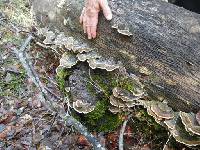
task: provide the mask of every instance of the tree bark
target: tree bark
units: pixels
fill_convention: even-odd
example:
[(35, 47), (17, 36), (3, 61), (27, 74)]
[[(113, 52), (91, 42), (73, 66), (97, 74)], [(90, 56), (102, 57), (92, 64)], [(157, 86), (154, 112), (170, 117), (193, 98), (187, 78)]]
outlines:
[[(35, 14), (38, 22), (43, 26), (47, 26), (53, 29), (57, 29), (64, 32), (67, 36), (71, 36), (75, 39), (83, 41), (89, 45), (106, 58), (113, 58), (118, 61), (121, 61), (128, 71), (133, 72), (140, 77), (141, 80), (145, 85), (148, 94), (154, 98), (162, 99), (166, 99), (171, 107), (177, 110), (186, 111), (191, 111), (195, 112), (200, 110), (200, 15), (189, 11), (175, 5), (158, 0), (110, 0), (109, 4), (112, 10), (114, 19), (110, 22), (105, 20), (101, 14), (98, 29), (98, 37), (94, 40), (87, 40), (85, 35), (79, 22), (79, 18), (84, 4), (84, 0), (35, 0), (33, 3), (33, 11)], [(148, 76), (144, 76), (140, 70), (142, 66), (148, 69), (150, 73)], [(128, 34), (128, 36), (123, 34)]]

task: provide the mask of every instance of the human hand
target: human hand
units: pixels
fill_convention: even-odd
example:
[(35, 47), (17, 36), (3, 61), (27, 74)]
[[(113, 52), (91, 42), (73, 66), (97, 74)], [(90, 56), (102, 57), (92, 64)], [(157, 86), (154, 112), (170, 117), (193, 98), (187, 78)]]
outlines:
[(87, 33), (88, 37), (88, 39), (96, 38), (96, 33), (98, 21), (98, 15), (101, 8), (103, 10), (104, 15), (107, 20), (111, 20), (112, 18), (112, 13), (110, 7), (108, 5), (108, 1), (106, 0), (86, 0), (85, 6), (82, 11), (82, 13), (80, 17), (80, 22), (83, 26), (84, 33)]

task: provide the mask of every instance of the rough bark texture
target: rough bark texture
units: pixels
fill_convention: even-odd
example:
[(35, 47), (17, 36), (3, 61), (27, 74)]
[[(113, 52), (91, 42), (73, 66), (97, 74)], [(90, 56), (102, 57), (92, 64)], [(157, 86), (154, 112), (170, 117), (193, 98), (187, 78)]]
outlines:
[[(174, 109), (185, 111), (191, 111), (195, 112), (200, 109), (200, 15), (197, 14), (171, 4), (158, 0), (110, 0), (109, 2), (113, 12), (114, 17), (111, 22), (106, 21), (102, 16), (100, 19), (98, 34), (99, 34), (97, 39), (89, 41), (83, 33), (81, 25), (79, 23), (79, 17), (85, 0), (35, 0), (33, 3), (33, 10), (36, 15), (37, 20), (41, 23), (42, 26), (47, 26), (65, 32), (66, 36), (71, 36), (90, 45), (91, 48), (95, 48), (98, 52), (106, 58), (113, 58), (116, 60), (121, 61), (128, 70), (138, 75), (146, 86), (148, 93), (154, 97), (165, 98)], [(145, 66), (151, 73), (149, 76), (145, 77), (139, 73), (139, 68)], [(120, 34), (125, 29), (131, 36)]]

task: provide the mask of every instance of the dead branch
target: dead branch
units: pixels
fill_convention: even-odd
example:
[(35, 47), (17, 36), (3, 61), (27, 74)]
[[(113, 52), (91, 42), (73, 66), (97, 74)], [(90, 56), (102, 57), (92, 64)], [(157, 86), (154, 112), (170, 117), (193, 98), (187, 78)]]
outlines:
[(125, 130), (126, 126), (128, 122), (131, 117), (131, 115), (129, 115), (127, 119), (128, 120), (125, 120), (120, 131), (119, 142), (119, 150), (123, 150), (124, 148), (123, 149), (124, 146), (123, 141), (123, 137)]

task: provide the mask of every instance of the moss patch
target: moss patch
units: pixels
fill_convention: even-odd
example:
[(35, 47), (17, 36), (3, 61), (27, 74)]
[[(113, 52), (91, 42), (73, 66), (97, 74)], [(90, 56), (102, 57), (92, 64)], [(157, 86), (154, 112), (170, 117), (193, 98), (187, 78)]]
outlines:
[(113, 131), (121, 124), (123, 120), (121, 119), (120, 115), (115, 115), (108, 111), (108, 99), (105, 99), (103, 100), (98, 101), (94, 111), (91, 112), (87, 114), (82, 115), (84, 114), (73, 113), (73, 114), (75, 117), (77, 119), (87, 127), (90, 131), (103, 132), (108, 132)]
[(142, 108), (138, 108), (135, 113), (135, 115), (132, 119), (131, 124), (132, 129), (134, 129), (134, 136), (140, 138), (142, 135), (142, 141), (145, 143), (149, 143), (151, 142), (153, 147), (151, 147), (152, 149), (157, 150), (163, 149), (163, 146), (166, 142), (168, 138), (168, 134), (166, 129), (157, 123), (155, 122), (154, 118), (147, 113), (146, 109)]
[(58, 71), (56, 77), (57, 82), (59, 86), (59, 89), (64, 93), (65, 93), (66, 81), (67, 79), (68, 81), (68, 79), (71, 74), (71, 70), (67, 69), (62, 69)]
[[(14, 74), (10, 74), (10, 81), (7, 82), (3, 80), (0, 81), (0, 91), (3, 91), (1, 92), (0, 92), (0, 96), (9, 96), (9, 95), (14, 93), (18, 95), (19, 95), (20, 91), (23, 86), (24, 82), (24, 80), (26, 76), (25, 72), (23, 72), (18, 75)], [(0, 77), (1, 78), (3, 78), (3, 76)]]
[[(87, 84), (87, 88), (90, 93), (95, 96), (99, 97), (99, 100), (96, 105), (95, 110), (87, 114), (81, 114), (75, 113), (74, 116), (81, 122), (90, 130), (93, 131), (102, 132), (108, 132), (113, 131), (122, 124), (123, 121), (120, 114), (115, 115), (108, 110), (110, 105), (109, 101), (109, 97), (112, 95), (112, 91), (114, 87), (121, 87), (130, 91), (134, 91), (135, 87), (135, 83), (130, 79), (126, 78), (122, 78), (117, 74), (113, 72), (108, 72), (103, 70), (97, 69), (91, 71), (91, 81)], [(98, 87), (102, 92), (101, 94), (96, 92), (95, 87)]]

